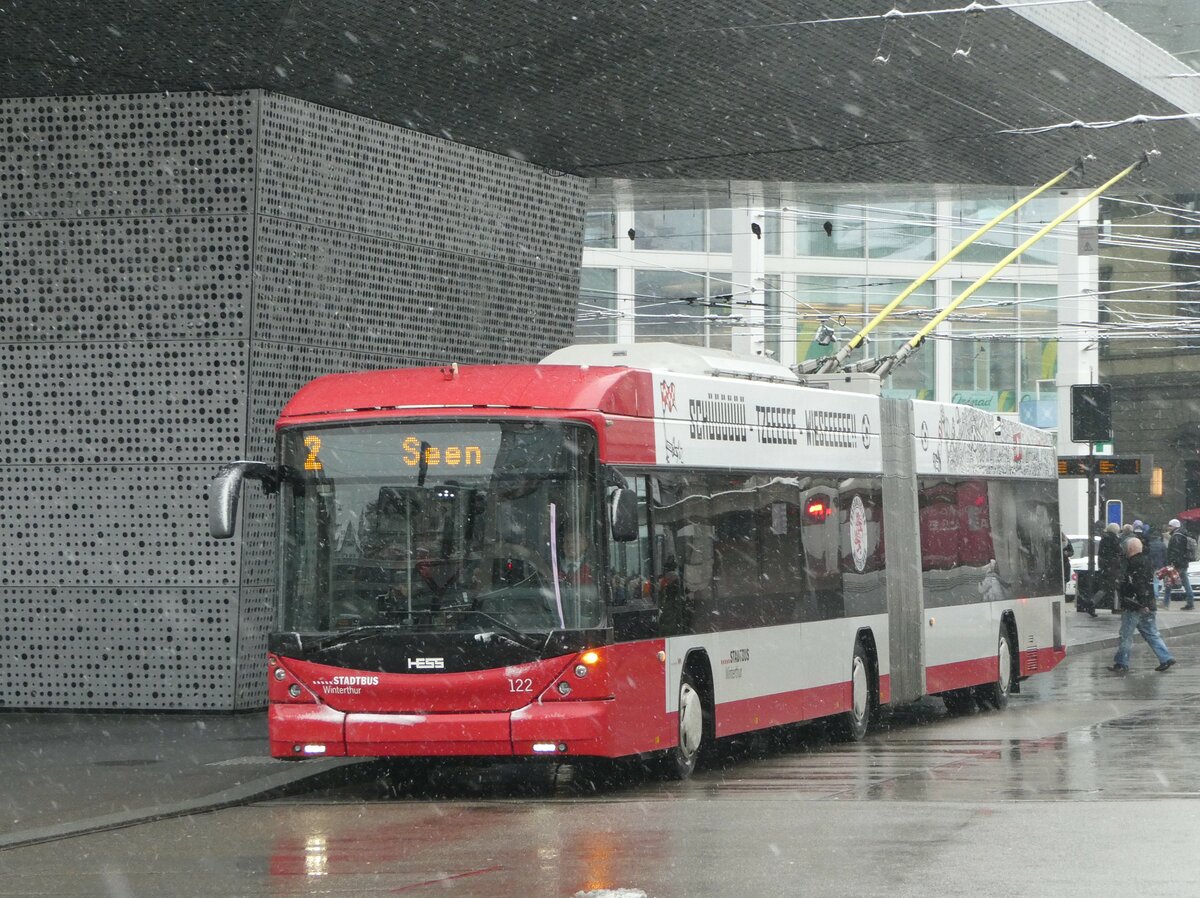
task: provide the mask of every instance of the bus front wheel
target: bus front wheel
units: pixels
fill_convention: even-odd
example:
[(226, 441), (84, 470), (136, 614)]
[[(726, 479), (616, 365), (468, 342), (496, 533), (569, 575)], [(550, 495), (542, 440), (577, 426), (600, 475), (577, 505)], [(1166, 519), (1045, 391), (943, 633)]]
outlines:
[(680, 681), (678, 708), (678, 744), (665, 752), (661, 759), (661, 772), (669, 779), (682, 780), (687, 778), (693, 773), (707, 737), (703, 695), (690, 671), (684, 671)]

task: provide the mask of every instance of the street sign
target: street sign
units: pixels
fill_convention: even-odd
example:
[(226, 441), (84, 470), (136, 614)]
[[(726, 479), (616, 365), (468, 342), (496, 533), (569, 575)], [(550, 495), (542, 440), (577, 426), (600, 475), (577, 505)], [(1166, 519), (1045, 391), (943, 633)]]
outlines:
[(1106, 524), (1110, 524), (1114, 523), (1119, 525), (1123, 524), (1123, 504), (1121, 500), (1109, 500), (1105, 503), (1106, 509)]
[(1136, 477), (1145, 476), (1144, 472), (1149, 472), (1149, 466), (1143, 464), (1143, 458), (1138, 456), (1120, 457), (1059, 456), (1058, 461), (1058, 477), (1063, 478), (1072, 478), (1087, 477), (1094, 471), (1095, 476), (1107, 478)]
[(1093, 444), (1093, 453), (1098, 456), (1112, 457), (1114, 453), (1113, 442), (1097, 442)]

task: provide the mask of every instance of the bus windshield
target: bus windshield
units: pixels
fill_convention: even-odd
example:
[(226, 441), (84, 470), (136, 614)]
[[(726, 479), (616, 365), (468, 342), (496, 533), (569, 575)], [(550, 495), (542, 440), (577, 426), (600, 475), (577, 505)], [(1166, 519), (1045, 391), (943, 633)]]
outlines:
[(418, 421), (286, 430), (281, 436), (281, 459), (285, 472), (282, 509), (281, 598), (276, 629), (307, 633), (340, 632), (365, 626), (416, 632), (507, 629), (525, 632), (594, 628), (602, 624), (604, 604), (592, 572), (600, 570), (595, 553), (601, 541), (597, 516), (595, 434), (585, 426), (556, 421), (422, 422)]

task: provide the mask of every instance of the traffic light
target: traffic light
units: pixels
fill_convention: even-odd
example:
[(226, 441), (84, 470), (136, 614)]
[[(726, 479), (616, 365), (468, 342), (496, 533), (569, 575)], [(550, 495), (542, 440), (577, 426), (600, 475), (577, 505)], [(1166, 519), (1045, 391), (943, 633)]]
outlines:
[(1076, 442), (1108, 442), (1112, 440), (1112, 409), (1111, 386), (1106, 384), (1076, 384), (1071, 386), (1071, 441)]

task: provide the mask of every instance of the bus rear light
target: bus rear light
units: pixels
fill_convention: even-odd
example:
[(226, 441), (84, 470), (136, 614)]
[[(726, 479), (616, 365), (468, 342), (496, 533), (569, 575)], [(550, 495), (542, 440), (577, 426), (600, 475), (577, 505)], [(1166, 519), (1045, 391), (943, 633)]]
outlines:
[(590, 650), (585, 652), (580, 656), (580, 660), (583, 664), (591, 666), (597, 664), (600, 659), (600, 656), (598, 652), (594, 650)]
[(559, 743), (537, 742), (532, 745), (532, 751), (535, 753), (566, 753), (568, 746), (564, 743)]
[(292, 683), (288, 689), (288, 694), (294, 698), (299, 698), (302, 694), (302, 687), (297, 683)]
[(310, 743), (301, 745), (297, 744), (293, 746), (293, 750), (297, 753), (301, 753), (307, 755), (321, 755), (326, 753), (327, 749), (325, 744)]
[(576, 677), (581, 678), (585, 677), (588, 673), (588, 669), (586, 665), (582, 664), (577, 664), (574, 671)]
[(835, 511), (830, 498), (826, 496), (809, 499), (805, 507), (805, 513), (809, 520), (818, 523), (823, 522), (833, 515)]
[(276, 667), (274, 673), (274, 677), (277, 681), (281, 681), (285, 680), (287, 675), (284, 669), (280, 667)]
[(572, 690), (570, 684), (565, 681), (563, 681), (558, 684), (557, 689), (558, 693), (564, 697), (570, 694)]

